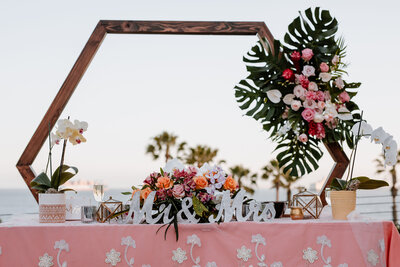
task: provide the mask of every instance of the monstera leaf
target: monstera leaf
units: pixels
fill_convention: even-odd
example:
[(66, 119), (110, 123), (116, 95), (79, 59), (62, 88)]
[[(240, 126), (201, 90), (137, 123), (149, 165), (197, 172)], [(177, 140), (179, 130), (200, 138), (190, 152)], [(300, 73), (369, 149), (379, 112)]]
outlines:
[(290, 53), (291, 51), (298, 50), (300, 51), (306, 48), (309, 48), (313, 50), (316, 57), (321, 62), (326, 62), (331, 60), (333, 56), (339, 49), (334, 36), (338, 29), (338, 21), (330, 15), (329, 11), (325, 10), (320, 11), (320, 7), (316, 7), (313, 13), (310, 7), (305, 12), (305, 18), (300, 12), (300, 16), (295, 19), (288, 27), (288, 33), (285, 34), (284, 40), (288, 47), (285, 47), (286, 52)]

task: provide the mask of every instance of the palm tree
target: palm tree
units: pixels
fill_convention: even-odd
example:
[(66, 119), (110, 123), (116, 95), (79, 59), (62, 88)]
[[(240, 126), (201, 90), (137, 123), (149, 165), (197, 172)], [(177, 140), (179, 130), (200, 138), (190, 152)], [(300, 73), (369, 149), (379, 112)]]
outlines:
[(185, 160), (187, 164), (196, 164), (200, 168), (204, 163), (208, 163), (212, 162), (217, 155), (218, 151), (218, 149), (212, 149), (212, 148), (205, 145), (197, 145), (196, 147), (190, 148), (189, 149), (189, 153), (186, 155)]
[[(154, 160), (157, 160), (160, 156), (164, 155), (165, 159), (165, 162), (174, 157), (171, 154), (171, 149), (177, 145), (177, 140), (178, 136), (174, 135), (174, 134), (163, 131), (162, 133), (153, 137), (150, 144), (147, 146), (146, 150), (146, 154), (151, 154)], [(187, 143), (183, 142), (178, 144), (177, 150), (176, 157), (179, 158), (179, 153), (183, 151)]]
[[(400, 151), (398, 151), (396, 163), (391, 167), (389, 171), (388, 171), (392, 178), (392, 185), (391, 189), (392, 201), (392, 215), (394, 223), (398, 223), (397, 212), (396, 198), (398, 191), (397, 187), (396, 189), (397, 177), (396, 167), (400, 162)], [(379, 158), (375, 159), (377, 169), (375, 173), (379, 174), (387, 172), (385, 168), (384, 160), (384, 156), (382, 154)]]
[[(255, 190), (254, 188), (255, 184), (256, 186), (257, 174), (252, 174), (250, 170), (246, 168), (245, 168), (241, 165), (236, 165), (232, 167), (231, 166), (230, 170), (232, 177), (237, 179), (239, 188), (242, 188), (248, 192), (252, 194), (253, 194)], [(249, 181), (250, 185), (243, 185), (243, 180), (245, 180)]]
[(289, 171), (285, 173), (283, 172), (283, 168), (280, 168), (277, 160), (273, 159), (265, 166), (262, 169), (263, 172), (261, 177), (264, 179), (268, 179), (272, 176), (272, 182), (273, 186), (276, 190), (276, 201), (279, 201), (279, 190), (281, 187), (286, 189), (287, 191), (287, 200), (290, 201), (291, 197), (291, 188), (293, 183), (297, 181), (299, 177), (290, 176), (290, 171)]

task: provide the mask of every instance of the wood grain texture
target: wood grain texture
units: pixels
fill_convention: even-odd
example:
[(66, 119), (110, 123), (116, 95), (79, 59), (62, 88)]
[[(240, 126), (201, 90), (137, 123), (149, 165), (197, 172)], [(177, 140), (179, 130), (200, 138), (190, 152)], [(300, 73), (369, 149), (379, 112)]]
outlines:
[(324, 143), (324, 144), (330, 155), (335, 162), (333, 167), (326, 180), (319, 194), (320, 196), (321, 201), (324, 206), (327, 205), (325, 190), (331, 183), (334, 178), (342, 178), (350, 162), (347, 156), (344, 152), (342, 148), (339, 143), (335, 142), (337, 143)]

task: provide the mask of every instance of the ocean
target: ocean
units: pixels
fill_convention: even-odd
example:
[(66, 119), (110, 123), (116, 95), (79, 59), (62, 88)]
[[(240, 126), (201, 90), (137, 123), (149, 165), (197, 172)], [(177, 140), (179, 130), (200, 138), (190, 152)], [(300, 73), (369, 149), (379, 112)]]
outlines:
[[(377, 190), (359, 190), (357, 193), (357, 211), (366, 216), (387, 220), (392, 220), (392, 200), (389, 189), (379, 189)], [(11, 216), (21, 214), (34, 214), (38, 213), (38, 205), (28, 189), (0, 189), (0, 218), (3, 222), (8, 220)], [(271, 201), (275, 200), (275, 189), (258, 189), (252, 198), (253, 198), (259, 201)], [(120, 194), (127, 189), (110, 189), (105, 191), (104, 201), (110, 197), (110, 196), (125, 203), (130, 197)], [(93, 204), (96, 202), (91, 191), (79, 191), (76, 196), (83, 199), (87, 203), (89, 202)], [(281, 200), (286, 200), (286, 192), (281, 189), (279, 196)], [(398, 197), (397, 202), (398, 207), (396, 212), (400, 218), (400, 197)], [(67, 197), (76, 193), (68, 192)]]

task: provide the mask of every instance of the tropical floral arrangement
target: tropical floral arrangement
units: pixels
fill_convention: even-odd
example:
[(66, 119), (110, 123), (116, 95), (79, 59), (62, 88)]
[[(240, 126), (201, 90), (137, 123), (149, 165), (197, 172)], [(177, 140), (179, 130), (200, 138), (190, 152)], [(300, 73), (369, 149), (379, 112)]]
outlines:
[(279, 143), (275, 150), (280, 150), (276, 158), (282, 168), (292, 176), (301, 176), (318, 168), (318, 161), (322, 156), (322, 152), (319, 147), (320, 142), (346, 142), (350, 148), (354, 147), (352, 128), (356, 120), (360, 119), (359, 107), (352, 100), (360, 83), (346, 82), (343, 77), (346, 65), (343, 60), (346, 54), (344, 40), (335, 36), (338, 29), (338, 21), (330, 15), (329, 11), (309, 8), (289, 25), (283, 43), (277, 40), (271, 45), (264, 41), (259, 41), (244, 58), (249, 75), (235, 87), (235, 95), (241, 109), (248, 110), (246, 114), (263, 123), (263, 129), (270, 133), (270, 138)]
[[(31, 183), (32, 188), (39, 191), (39, 193), (60, 193), (72, 190), (65, 188), (61, 189), (60, 187), (78, 173), (78, 169), (76, 167), (70, 166), (64, 164), (64, 159), (67, 142), (68, 141), (74, 145), (77, 145), (86, 142), (86, 138), (82, 135), (87, 130), (88, 126), (87, 122), (75, 120), (73, 124), (69, 119), (62, 119), (57, 122), (57, 128), (55, 133), (52, 133), (49, 125), (49, 153), (45, 171), (41, 173), (32, 180)], [(60, 164), (58, 168), (53, 172), (52, 161), (52, 150), (55, 145), (59, 145), (63, 139), (63, 145)]]
[(153, 172), (143, 181), (143, 185), (139, 188), (132, 186), (133, 192), (123, 192), (123, 194), (131, 194), (133, 199), (134, 194), (140, 194), (141, 207), (152, 191), (156, 191), (153, 207), (153, 210), (157, 210), (162, 213), (161, 208), (163, 204), (168, 206), (171, 203), (170, 217), (174, 220), (168, 225), (174, 224), (175, 232), (178, 233), (177, 228), (177, 213), (181, 210), (183, 198), (189, 197), (192, 198), (193, 208), (201, 223), (207, 222), (210, 215), (217, 215), (218, 212), (216, 207), (220, 200), (221, 192), (228, 189), (233, 197), (238, 191), (238, 183), (219, 166), (216, 165), (212, 166), (206, 163), (201, 166), (201, 168), (183, 165), (179, 160), (175, 159), (168, 161), (164, 168), (160, 168), (160, 172)]

